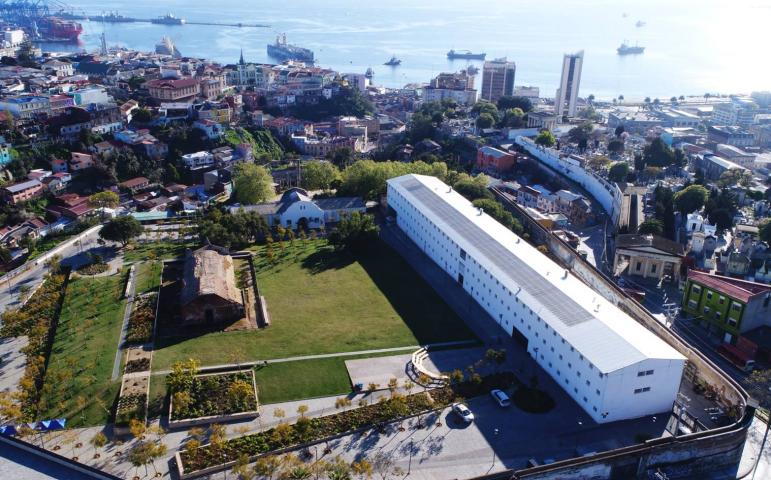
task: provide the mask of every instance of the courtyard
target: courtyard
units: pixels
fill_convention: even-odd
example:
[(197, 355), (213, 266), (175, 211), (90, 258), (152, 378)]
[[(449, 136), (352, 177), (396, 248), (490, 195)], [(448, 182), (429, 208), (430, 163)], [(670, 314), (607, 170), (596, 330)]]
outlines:
[(274, 247), (269, 255), (265, 246), (254, 247), (257, 282), (260, 293), (265, 298), (272, 325), (264, 329), (229, 332), (203, 330), (173, 327), (160, 321), (153, 362), (154, 371), (168, 370), (175, 361), (196, 357), (204, 366), (313, 355), (402, 347), (410, 347), (430, 343), (472, 340), (474, 336), (460, 319), (396, 252), (378, 241), (364, 253), (355, 255), (345, 251), (335, 251), (323, 240), (299, 240)]

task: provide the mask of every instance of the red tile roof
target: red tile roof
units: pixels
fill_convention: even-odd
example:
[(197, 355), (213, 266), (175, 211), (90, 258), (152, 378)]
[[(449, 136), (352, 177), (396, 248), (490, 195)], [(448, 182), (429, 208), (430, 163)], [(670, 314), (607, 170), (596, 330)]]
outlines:
[(754, 297), (771, 291), (771, 285), (767, 285), (723, 276), (705, 273), (694, 270), (689, 270), (688, 275), (688, 279), (700, 284), (704, 286), (746, 303)]

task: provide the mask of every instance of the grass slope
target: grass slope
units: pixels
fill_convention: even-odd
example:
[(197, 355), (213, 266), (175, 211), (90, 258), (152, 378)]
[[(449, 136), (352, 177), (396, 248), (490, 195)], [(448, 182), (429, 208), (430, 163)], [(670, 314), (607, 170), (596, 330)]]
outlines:
[(41, 409), (40, 419), (67, 417), (69, 426), (97, 425), (106, 423), (109, 415), (107, 411), (111, 408), (119, 388), (119, 382), (110, 382), (115, 354), (119, 338), (125, 303), (121, 297), (125, 283), (125, 275), (117, 274), (112, 276), (92, 278), (82, 277), (71, 281), (68, 287), (58, 325), (43, 389), (43, 400), (45, 408)]

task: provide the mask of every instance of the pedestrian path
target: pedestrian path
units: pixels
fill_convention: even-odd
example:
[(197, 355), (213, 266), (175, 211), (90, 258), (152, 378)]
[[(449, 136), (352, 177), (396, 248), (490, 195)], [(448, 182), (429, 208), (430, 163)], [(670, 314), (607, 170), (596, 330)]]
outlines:
[(129, 277), (127, 285), (127, 300), (124, 312), (124, 316), (121, 330), (121, 334), (117, 346), (111, 380), (116, 381), (120, 375), (122, 359), (122, 350), (124, 345), (128, 327), (129, 319), (133, 310), (134, 296), (135, 294), (136, 268), (133, 264), (130, 269)]
[[(463, 341), (442, 342), (423, 345), (414, 345), (399, 347), (354, 351), (332, 353), (269, 359), (250, 361), (246, 362), (204, 366), (200, 370), (222, 370), (232, 368), (250, 367), (267, 364), (292, 362), (296, 361), (342, 357), (375, 354), (394, 352), (400, 352), (412, 350), (416, 350), (422, 347), (434, 348), (468, 346), (478, 344), (473, 340), (465, 340)], [(165, 375), (171, 373), (170, 369), (153, 371), (153, 375)]]

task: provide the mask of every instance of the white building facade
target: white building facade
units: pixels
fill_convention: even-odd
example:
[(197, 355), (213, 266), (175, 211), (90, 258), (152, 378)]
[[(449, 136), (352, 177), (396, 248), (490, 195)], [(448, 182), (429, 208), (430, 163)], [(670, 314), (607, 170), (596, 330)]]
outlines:
[(473, 205), (451, 188), (434, 177), (407, 175), (388, 180), (388, 205), (395, 212), (398, 226), (438, 265), (453, 278), (483, 307), (505, 332), (527, 348), (528, 352), (549, 375), (598, 423), (622, 420), (671, 411), (681, 380), (685, 357), (571, 274)]
[(584, 52), (581, 51), (573, 54), (565, 54), (563, 60), (562, 72), (560, 86), (556, 92), (555, 105), (555, 110), (558, 116), (575, 116), (581, 76)]

